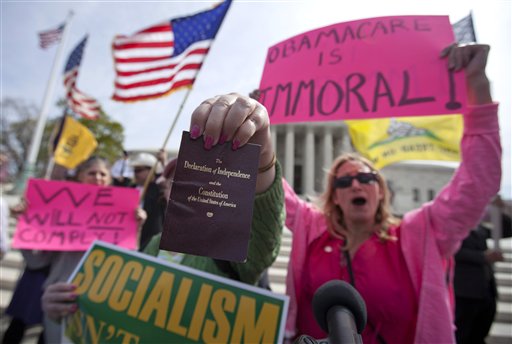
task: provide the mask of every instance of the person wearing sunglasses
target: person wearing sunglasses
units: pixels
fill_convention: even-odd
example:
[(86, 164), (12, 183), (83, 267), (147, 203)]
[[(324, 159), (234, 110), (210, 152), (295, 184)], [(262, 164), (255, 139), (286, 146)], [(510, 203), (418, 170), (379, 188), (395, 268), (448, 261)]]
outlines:
[(291, 230), (293, 238), (287, 277), (287, 294), (291, 297), (287, 323), (287, 337), (292, 340), (299, 335), (308, 335), (315, 338), (324, 338), (328, 335), (318, 325), (313, 314), (312, 301), (315, 291), (327, 281), (339, 279), (350, 283), (359, 291), (366, 304), (369, 319), (361, 337), (364, 343), (455, 343), (453, 304), (450, 297), (452, 282), (447, 280), (447, 268), (462, 241), (479, 221), (488, 203), (499, 191), (501, 175), (501, 152), (497, 111), (498, 105), (491, 100), (489, 82), (484, 71), (490, 46), (475, 44), (463, 46), (453, 45), (441, 51), (441, 58), (447, 59), (447, 67), (455, 72), (465, 69), (469, 110), (464, 115), (464, 133), (461, 143), (461, 163), (451, 180), (434, 200), (398, 219), (392, 215), (390, 204), (390, 191), (382, 174), (366, 159), (355, 154), (343, 154), (333, 162), (327, 175), (326, 188), (315, 205), (299, 198), (285, 180), (286, 227)]

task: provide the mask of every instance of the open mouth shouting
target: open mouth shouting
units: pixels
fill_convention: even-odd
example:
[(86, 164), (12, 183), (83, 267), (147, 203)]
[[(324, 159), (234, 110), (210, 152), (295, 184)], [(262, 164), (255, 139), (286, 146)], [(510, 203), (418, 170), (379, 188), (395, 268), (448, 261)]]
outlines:
[(365, 197), (359, 196), (358, 197), (354, 197), (351, 201), (351, 204), (355, 206), (363, 206), (367, 203), (367, 199)]

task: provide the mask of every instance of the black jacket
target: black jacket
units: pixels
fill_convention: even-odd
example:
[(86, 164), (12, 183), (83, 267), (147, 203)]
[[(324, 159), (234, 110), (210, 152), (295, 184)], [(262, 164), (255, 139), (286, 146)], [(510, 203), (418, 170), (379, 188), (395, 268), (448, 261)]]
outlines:
[(160, 187), (154, 182), (149, 183), (149, 184), (145, 194), (143, 208), (147, 214), (147, 218), (142, 228), (140, 238), (139, 249), (141, 252), (154, 235), (162, 232), (163, 228), (163, 224), (166, 208), (166, 202), (163, 196)]
[[(471, 231), (469, 235), (462, 243), (461, 247), (455, 256), (454, 289), (456, 297), (461, 297), (477, 299), (495, 298), (497, 295), (497, 288), (492, 265), (486, 261), (484, 253), (488, 248), (487, 243), (487, 239), (491, 237), (491, 233), (490, 229), (480, 224), (477, 228)], [(512, 236), (511, 220), (509, 216), (502, 214), (502, 221), (503, 237), (508, 237)]]

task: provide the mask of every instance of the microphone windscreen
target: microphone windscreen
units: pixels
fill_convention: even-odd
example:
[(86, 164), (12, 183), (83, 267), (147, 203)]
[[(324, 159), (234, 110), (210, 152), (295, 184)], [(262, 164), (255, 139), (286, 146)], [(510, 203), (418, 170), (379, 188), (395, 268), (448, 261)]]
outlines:
[(367, 314), (365, 302), (355, 288), (346, 282), (339, 280), (331, 280), (318, 288), (314, 295), (312, 302), (313, 310), (315, 318), (320, 326), (325, 332), (329, 332), (327, 325), (327, 314), (330, 308), (334, 306), (341, 306), (347, 309), (353, 314), (358, 333), (361, 333), (366, 325), (367, 319)]
[(318, 341), (312, 337), (307, 335), (301, 335), (292, 343), (295, 344), (318, 344)]

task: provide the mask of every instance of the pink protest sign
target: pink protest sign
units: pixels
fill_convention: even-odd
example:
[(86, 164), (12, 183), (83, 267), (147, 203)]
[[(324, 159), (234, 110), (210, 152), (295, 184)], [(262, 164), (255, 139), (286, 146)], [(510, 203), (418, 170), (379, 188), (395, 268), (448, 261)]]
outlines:
[(136, 189), (117, 187), (102, 187), (79, 183), (30, 179), (27, 188), (25, 197), (28, 203), (28, 210), (19, 217), (12, 244), (13, 248), (64, 251), (85, 251), (94, 240), (100, 240), (115, 244), (124, 248), (133, 249), (137, 248), (137, 225), (135, 216), (139, 194)]
[(337, 24), (307, 32), (279, 43), (269, 49), (260, 86), (262, 96), (261, 101), (267, 108), (272, 124), (299, 122), (425, 115), (463, 113), (466, 106), (465, 80), (463, 72), (452, 73), (448, 71), (446, 59), (439, 58), (441, 50), (454, 42), (453, 31), (447, 16), (395, 16), (366, 19)]

